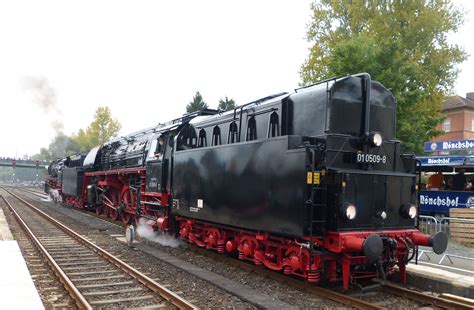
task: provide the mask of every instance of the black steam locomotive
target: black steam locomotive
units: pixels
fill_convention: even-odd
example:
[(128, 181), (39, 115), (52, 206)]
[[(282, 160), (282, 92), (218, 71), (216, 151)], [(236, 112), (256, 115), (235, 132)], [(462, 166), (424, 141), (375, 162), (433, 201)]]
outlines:
[(222, 253), (226, 252), (286, 274), (299, 276), (312, 283), (342, 281), (345, 288), (358, 279), (393, 274), (397, 264), (402, 283), (406, 281), (405, 266), (412, 257), (417, 245), (432, 246), (436, 253), (442, 253), (447, 247), (447, 236), (441, 233), (430, 237), (415, 229), (418, 212), (414, 155), (401, 154), (399, 141), (395, 139), (396, 101), (392, 94), (381, 84), (372, 80), (367, 73), (336, 79), (327, 80), (291, 93), (276, 94), (241, 106), (229, 112), (206, 110), (186, 115), (176, 120), (123, 137), (91, 150), (87, 155), (63, 160), (55, 185), (66, 203), (82, 208), (90, 208), (109, 217), (128, 223), (143, 217), (157, 229), (176, 235), (188, 242)]

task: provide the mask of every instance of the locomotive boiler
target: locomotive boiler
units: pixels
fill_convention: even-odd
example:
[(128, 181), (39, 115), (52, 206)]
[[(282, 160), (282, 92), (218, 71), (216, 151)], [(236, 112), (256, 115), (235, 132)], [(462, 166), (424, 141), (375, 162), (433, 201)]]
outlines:
[(442, 232), (430, 237), (416, 230), (418, 213), (415, 162), (414, 155), (401, 153), (400, 141), (395, 138), (396, 101), (390, 91), (365, 73), (326, 81), (288, 93), (272, 95), (225, 112), (206, 110), (186, 115), (170, 122), (117, 139), (89, 152), (81, 169), (76, 169), (79, 187), (76, 206), (92, 208), (97, 212), (128, 223), (140, 217), (145, 218), (157, 229), (176, 235), (185, 241), (283, 272), (300, 277), (311, 283), (342, 281), (344, 288), (359, 279), (379, 276), (383, 278), (398, 271), (402, 284), (406, 281), (405, 265), (414, 257), (416, 245), (431, 246), (436, 253), (445, 252), (448, 238)]

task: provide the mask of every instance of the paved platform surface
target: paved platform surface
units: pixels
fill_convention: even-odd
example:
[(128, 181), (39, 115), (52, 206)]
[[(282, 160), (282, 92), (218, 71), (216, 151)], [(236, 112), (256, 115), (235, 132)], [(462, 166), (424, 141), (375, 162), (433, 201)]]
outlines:
[(18, 245), (12, 236), (2, 210), (0, 208), (0, 293), (1, 309), (44, 309), (42, 302), (39, 296)]
[(13, 240), (13, 237), (10, 231), (8, 224), (6, 220), (2, 209), (0, 207), (0, 241), (9, 240)]
[(408, 284), (414, 286), (427, 289), (425, 291), (435, 291), (441, 293), (448, 293), (472, 299), (474, 298), (474, 275), (467, 275), (456, 272), (441, 269), (440, 266), (431, 266), (410, 264), (407, 266), (408, 278)]

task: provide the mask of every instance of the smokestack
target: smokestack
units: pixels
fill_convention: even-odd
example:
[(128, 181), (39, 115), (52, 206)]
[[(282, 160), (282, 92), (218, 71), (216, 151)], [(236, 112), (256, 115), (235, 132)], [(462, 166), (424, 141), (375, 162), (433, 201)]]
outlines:
[(474, 101), (474, 92), (470, 92), (466, 94), (466, 98)]

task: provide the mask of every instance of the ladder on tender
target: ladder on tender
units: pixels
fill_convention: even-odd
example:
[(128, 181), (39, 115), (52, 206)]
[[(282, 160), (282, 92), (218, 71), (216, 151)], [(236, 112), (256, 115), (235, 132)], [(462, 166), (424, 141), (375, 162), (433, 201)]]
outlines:
[(326, 230), (326, 221), (327, 185), (326, 178), (328, 173), (324, 170), (325, 158), (325, 151), (317, 148), (306, 147), (307, 155), (307, 183), (309, 190), (309, 197), (306, 203), (307, 208), (309, 208), (310, 220), (308, 229), (311, 239), (315, 233), (323, 234)]

